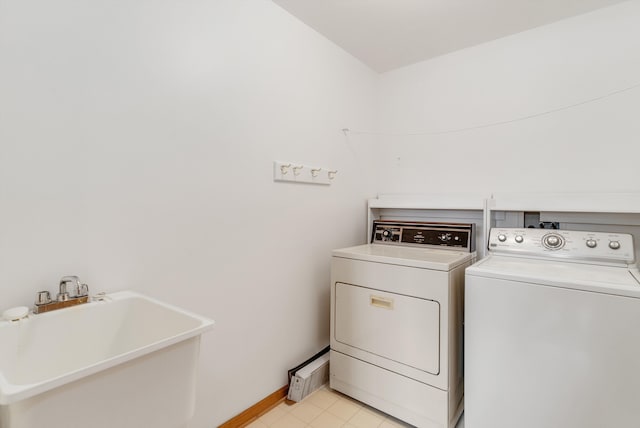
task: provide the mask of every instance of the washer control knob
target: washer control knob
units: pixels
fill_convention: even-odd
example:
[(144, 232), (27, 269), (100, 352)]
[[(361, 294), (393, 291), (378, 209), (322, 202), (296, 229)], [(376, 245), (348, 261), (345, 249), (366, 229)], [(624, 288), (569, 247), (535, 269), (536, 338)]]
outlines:
[(515, 242), (518, 243), (522, 243), (524, 240), (523, 236), (520, 235), (516, 235), (518, 236), (515, 236)]
[(586, 246), (590, 248), (594, 248), (598, 245), (597, 244), (596, 240), (592, 239), (588, 239), (586, 242)]
[(506, 235), (502, 234), (499, 234), (498, 236), (498, 240), (501, 242), (505, 242), (507, 238)]
[(452, 237), (450, 233), (441, 233), (438, 238), (441, 240), (439, 241), (445, 242), (449, 241), (453, 238)]
[(558, 235), (554, 234), (548, 234), (543, 237), (543, 245), (548, 248), (551, 249), (559, 249), (563, 246), (564, 242), (562, 238)]
[(609, 243), (609, 247), (614, 250), (618, 250), (620, 247), (621, 246), (619, 241), (610, 241)]

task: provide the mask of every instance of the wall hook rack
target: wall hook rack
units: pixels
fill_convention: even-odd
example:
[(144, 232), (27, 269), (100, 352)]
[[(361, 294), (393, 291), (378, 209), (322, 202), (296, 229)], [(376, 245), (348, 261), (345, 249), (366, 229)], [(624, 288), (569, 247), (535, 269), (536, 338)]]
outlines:
[[(286, 162), (274, 161), (274, 181), (306, 183), (328, 185), (333, 182), (338, 171), (334, 169), (327, 168), (316, 166), (312, 166), (290, 162)], [(288, 174), (291, 169), (294, 174)], [(325, 175), (324, 171), (328, 171)]]

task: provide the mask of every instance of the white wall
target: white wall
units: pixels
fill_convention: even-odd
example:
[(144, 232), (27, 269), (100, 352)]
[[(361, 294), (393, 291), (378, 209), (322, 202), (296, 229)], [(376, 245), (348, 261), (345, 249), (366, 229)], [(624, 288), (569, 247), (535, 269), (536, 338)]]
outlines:
[(640, 83), (640, 1), (631, 1), (467, 49), (383, 74), (380, 82), (378, 131), (387, 134), (379, 137), (362, 135), (358, 137), (380, 147), (380, 191), (384, 193), (412, 193), (460, 191), (495, 192), (535, 192), (640, 191), (640, 176), (638, 172), (640, 121), (640, 87), (597, 101), (554, 113), (498, 126), (438, 135), (406, 135), (411, 133), (438, 132), (479, 126), (534, 115), (591, 99)]
[[(0, 5), (0, 309), (32, 302), (38, 289), (55, 290), (60, 276), (78, 273), (95, 292), (132, 288), (215, 318), (217, 327), (203, 338), (199, 395), (195, 427), (214, 427), (286, 384), (285, 370), (328, 344), (329, 250), (363, 241), (366, 198), (379, 192), (516, 191), (638, 191), (640, 88), (547, 116), (506, 125), (444, 135), (372, 137), (353, 133), (346, 139), (339, 129), (374, 130), (400, 134), (463, 128), (529, 115), (589, 99), (640, 82), (640, 2), (633, 1), (404, 68), (378, 76), (267, 0), (149, 1), (4, 0)], [(339, 169), (338, 178), (331, 188), (272, 182), (272, 160), (287, 160)], [(375, 157), (382, 160), (379, 174), (372, 167)]]
[[(84, 1), (6, 0), (0, 3), (0, 309), (32, 303), (38, 289), (56, 290), (59, 277), (75, 273), (88, 283), (92, 292), (134, 289), (169, 301), (215, 319), (215, 329), (203, 338), (198, 406), (194, 426), (212, 428), (286, 384), (286, 370), (329, 344), (329, 250), (362, 242), (367, 198), (375, 194), (370, 148), (359, 141), (346, 141), (340, 129), (346, 126), (373, 127), (375, 73), (267, 0), (196, 0)], [(331, 187), (272, 182), (272, 163), (275, 159), (336, 168), (340, 173)]]

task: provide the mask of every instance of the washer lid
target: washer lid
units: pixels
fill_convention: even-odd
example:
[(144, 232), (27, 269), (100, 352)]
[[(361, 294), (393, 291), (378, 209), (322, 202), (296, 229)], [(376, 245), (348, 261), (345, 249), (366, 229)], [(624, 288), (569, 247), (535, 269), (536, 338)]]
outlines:
[(640, 297), (640, 282), (637, 269), (630, 269), (625, 266), (607, 266), (584, 263), (555, 261), (509, 256), (490, 255), (467, 269), (465, 275), (494, 278), (552, 286), (636, 297)]
[(475, 253), (427, 248), (421, 248), (372, 244), (367, 244), (346, 248), (333, 250), (332, 255), (336, 257), (390, 264), (435, 270), (448, 271), (471, 260), (475, 257)]

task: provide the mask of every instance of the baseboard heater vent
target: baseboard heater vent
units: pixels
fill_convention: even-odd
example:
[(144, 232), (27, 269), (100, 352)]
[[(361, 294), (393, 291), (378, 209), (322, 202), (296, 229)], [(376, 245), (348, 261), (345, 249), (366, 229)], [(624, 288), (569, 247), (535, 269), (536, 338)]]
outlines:
[(298, 402), (313, 392), (328, 381), (329, 377), (329, 346), (302, 364), (289, 371), (290, 384), (287, 398), (292, 401)]

